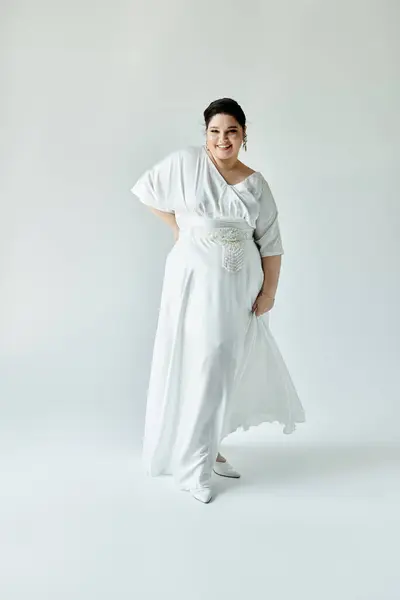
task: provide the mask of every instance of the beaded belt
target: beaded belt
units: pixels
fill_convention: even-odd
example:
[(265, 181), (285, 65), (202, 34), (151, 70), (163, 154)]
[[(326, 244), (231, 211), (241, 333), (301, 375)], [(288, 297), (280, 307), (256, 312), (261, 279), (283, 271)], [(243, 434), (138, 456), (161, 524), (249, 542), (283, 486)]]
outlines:
[(233, 227), (217, 227), (203, 233), (202, 237), (209, 239), (222, 246), (222, 264), (223, 268), (230, 272), (238, 272), (243, 266), (244, 262), (245, 246), (244, 241), (253, 239), (253, 229), (241, 229)]

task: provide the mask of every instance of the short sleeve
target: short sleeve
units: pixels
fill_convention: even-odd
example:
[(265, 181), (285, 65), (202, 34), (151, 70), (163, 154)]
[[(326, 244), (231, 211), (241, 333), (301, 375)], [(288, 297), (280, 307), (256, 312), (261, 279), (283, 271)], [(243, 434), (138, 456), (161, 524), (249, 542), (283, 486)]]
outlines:
[(170, 213), (175, 213), (175, 196), (177, 192), (177, 184), (181, 167), (179, 150), (168, 155), (153, 166), (145, 171), (130, 190), (143, 204), (162, 211)]
[(281, 237), (278, 219), (278, 210), (272, 193), (266, 180), (262, 177), (261, 188), (261, 192), (259, 198), (259, 214), (256, 221), (256, 225), (254, 235), (255, 242), (259, 248), (261, 257), (280, 255), (284, 253)]

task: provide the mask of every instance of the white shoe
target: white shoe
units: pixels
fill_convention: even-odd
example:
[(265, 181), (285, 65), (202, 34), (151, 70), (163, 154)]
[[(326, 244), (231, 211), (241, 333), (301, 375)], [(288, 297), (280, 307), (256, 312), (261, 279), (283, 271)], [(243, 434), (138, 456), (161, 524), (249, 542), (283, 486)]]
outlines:
[(204, 503), (208, 503), (211, 501), (212, 497), (212, 493), (210, 488), (208, 487), (201, 487), (197, 488), (192, 488), (190, 491), (193, 497), (198, 500)]
[(228, 461), (224, 462), (218, 461), (216, 461), (213, 469), (216, 474), (224, 477), (235, 478), (240, 478), (241, 475), (230, 465)]

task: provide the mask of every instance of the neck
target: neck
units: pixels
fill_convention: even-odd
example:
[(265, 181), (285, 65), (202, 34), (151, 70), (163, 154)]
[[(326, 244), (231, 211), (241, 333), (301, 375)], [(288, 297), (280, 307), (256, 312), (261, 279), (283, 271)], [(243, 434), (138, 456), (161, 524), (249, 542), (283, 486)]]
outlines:
[(210, 150), (206, 149), (207, 152), (210, 157), (216, 166), (220, 169), (225, 171), (229, 171), (234, 169), (237, 165), (239, 161), (237, 156), (225, 160), (216, 158), (211, 152)]

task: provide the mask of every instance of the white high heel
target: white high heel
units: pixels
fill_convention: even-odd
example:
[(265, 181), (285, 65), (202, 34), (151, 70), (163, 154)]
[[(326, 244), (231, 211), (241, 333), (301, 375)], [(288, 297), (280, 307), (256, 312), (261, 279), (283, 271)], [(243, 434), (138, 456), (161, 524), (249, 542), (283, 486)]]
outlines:
[(229, 463), (228, 461), (224, 462), (219, 461), (215, 461), (214, 467), (213, 469), (216, 474), (224, 477), (235, 478), (240, 478), (240, 473), (235, 470)]
[(212, 498), (212, 492), (210, 488), (208, 487), (201, 487), (199, 488), (192, 488), (190, 491), (193, 497), (198, 500), (206, 504), (210, 502)]

